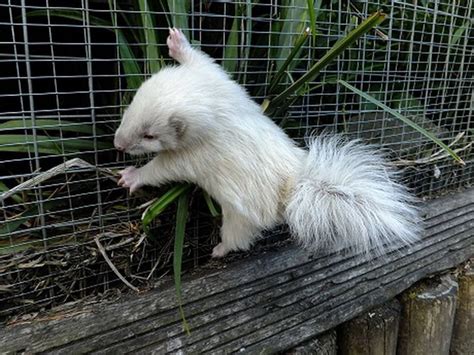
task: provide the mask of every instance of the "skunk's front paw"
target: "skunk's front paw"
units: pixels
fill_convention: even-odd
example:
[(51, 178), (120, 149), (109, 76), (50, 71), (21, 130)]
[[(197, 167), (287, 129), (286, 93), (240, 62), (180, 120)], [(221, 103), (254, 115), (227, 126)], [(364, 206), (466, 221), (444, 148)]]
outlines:
[(189, 44), (186, 38), (180, 29), (173, 28), (169, 28), (169, 35), (167, 39), (167, 43), (169, 50), (169, 55), (173, 58), (180, 62), (184, 59), (184, 53)]
[(139, 173), (138, 169), (134, 167), (127, 167), (127, 168), (119, 172), (119, 173), (121, 177), (118, 181), (118, 185), (123, 187), (125, 188), (129, 188), (131, 194), (137, 190), (143, 185), (140, 180)]
[(229, 251), (222, 242), (213, 248), (212, 257), (215, 258), (221, 258), (225, 256)]

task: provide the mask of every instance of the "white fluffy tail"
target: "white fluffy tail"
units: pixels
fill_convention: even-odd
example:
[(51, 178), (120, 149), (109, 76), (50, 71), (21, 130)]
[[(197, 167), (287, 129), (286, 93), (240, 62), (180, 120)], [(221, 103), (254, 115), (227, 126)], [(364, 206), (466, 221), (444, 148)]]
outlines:
[(308, 156), (300, 176), (296, 178), (295, 186), (285, 211), (287, 222), (292, 232), (303, 246), (310, 248), (338, 248), (349, 247), (365, 252), (373, 250), (378, 254), (383, 253), (385, 245), (396, 240), (409, 244), (418, 239), (421, 228), (417, 209), (413, 205), (414, 200), (405, 187), (395, 182), (396, 173), (388, 167), (382, 154), (358, 141), (347, 141), (336, 135), (323, 135), (311, 138)]

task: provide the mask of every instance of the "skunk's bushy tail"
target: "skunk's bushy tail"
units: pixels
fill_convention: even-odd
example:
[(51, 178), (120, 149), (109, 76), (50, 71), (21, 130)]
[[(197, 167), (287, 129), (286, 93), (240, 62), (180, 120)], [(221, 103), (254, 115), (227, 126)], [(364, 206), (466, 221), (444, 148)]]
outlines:
[(383, 155), (369, 146), (365, 146), (358, 141), (347, 141), (339, 135), (324, 135), (312, 137), (309, 143), (309, 152), (301, 173), (297, 178), (285, 212), (287, 222), (293, 234), (303, 246), (310, 248), (338, 248), (349, 247), (366, 252), (373, 250), (378, 254), (383, 253), (385, 244), (397, 240), (409, 245), (417, 239), (421, 230), (418, 211), (413, 204), (414, 200), (405, 187), (395, 182), (396, 174), (386, 163)]

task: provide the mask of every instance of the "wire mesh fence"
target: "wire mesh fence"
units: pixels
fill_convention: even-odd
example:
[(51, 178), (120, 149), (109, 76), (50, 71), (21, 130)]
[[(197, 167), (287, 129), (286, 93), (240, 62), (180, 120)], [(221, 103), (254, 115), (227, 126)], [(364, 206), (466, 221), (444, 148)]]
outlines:
[[(156, 220), (154, 238), (141, 235), (139, 218), (144, 204), (161, 191), (150, 188), (132, 200), (116, 183), (108, 170), (137, 163), (113, 150), (112, 140), (122, 113), (142, 81), (165, 65), (172, 64), (165, 45), (169, 24), (181, 27), (194, 44), (213, 57), (260, 103), (266, 98), (272, 78), (285, 61), (301, 34), (315, 29), (287, 70), (283, 85), (296, 80), (339, 39), (371, 13), (382, 7), (389, 19), (341, 55), (316, 78), (305, 95), (294, 102), (289, 111), (274, 118), (300, 143), (311, 132), (329, 128), (387, 149), (394, 163), (404, 169), (406, 183), (420, 196), (431, 198), (468, 185), (473, 182), (472, 153), (474, 94), (474, 62), (474, 1), (314, 1), (314, 29), (307, 1), (200, 1), (94, 0), (54, 1), (7, 0), (0, 5), (0, 165), (1, 218), (0, 231), (0, 318), (112, 291), (122, 284), (104, 260), (97, 245), (102, 246), (116, 267), (134, 283), (142, 285), (169, 272), (173, 240), (173, 208)], [(201, 190), (192, 192), (192, 216), (188, 223), (185, 262), (190, 268), (208, 259), (210, 249), (218, 240), (219, 218), (213, 218), (206, 208)], [(423, 135), (381, 109), (337, 84), (338, 79), (343, 79), (401, 113), (440, 138), (461, 156), (467, 165), (460, 166)], [(79, 157), (82, 163), (66, 167), (62, 164)], [(56, 174), (44, 178), (45, 171), (60, 166)]]

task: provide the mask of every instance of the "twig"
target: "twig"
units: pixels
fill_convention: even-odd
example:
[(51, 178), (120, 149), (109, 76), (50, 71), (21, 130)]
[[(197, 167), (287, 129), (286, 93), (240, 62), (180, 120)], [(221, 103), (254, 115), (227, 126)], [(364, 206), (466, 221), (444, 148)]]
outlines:
[(125, 278), (118, 270), (109, 258), (104, 248), (100, 242), (97, 236), (95, 236), (94, 239), (100, 252), (109, 266), (112, 270), (119, 278), (123, 283), (133, 290), (138, 293), (140, 290), (128, 282)]
[[(392, 165), (397, 166), (408, 166), (424, 164), (432, 163), (450, 157), (450, 155), (442, 149), (440, 149), (432, 154), (428, 157), (417, 159), (412, 160), (400, 159), (391, 163)], [(458, 142), (465, 134), (465, 132), (460, 132), (448, 146), (450, 148)], [(470, 148), (473, 144), (473, 142), (469, 142), (466, 146), (452, 150), (457, 153), (464, 151)]]
[(1, 194), (0, 195), (0, 202), (13, 195), (23, 190), (30, 188), (39, 184), (44, 181), (49, 179), (57, 175), (65, 172), (72, 168), (86, 168), (96, 170), (108, 176), (115, 181), (116, 181), (115, 175), (113, 171), (109, 169), (105, 168), (99, 168), (79, 158), (75, 158), (65, 162), (46, 171), (24, 182)]
[[(136, 238), (130, 237), (126, 239), (115, 244), (108, 245), (105, 249), (106, 251), (110, 251), (124, 246), (132, 242)], [(119, 235), (117, 234), (117, 236), (121, 236)]]
[(132, 253), (134, 253), (142, 243), (147, 236), (147, 234), (146, 233), (142, 233), (139, 240), (138, 241), (134, 246), (132, 250)]

